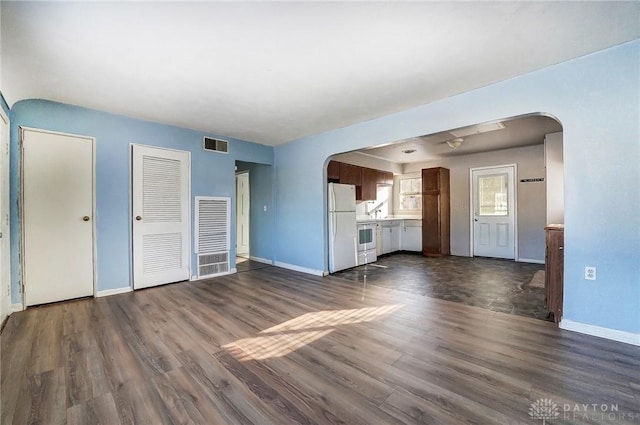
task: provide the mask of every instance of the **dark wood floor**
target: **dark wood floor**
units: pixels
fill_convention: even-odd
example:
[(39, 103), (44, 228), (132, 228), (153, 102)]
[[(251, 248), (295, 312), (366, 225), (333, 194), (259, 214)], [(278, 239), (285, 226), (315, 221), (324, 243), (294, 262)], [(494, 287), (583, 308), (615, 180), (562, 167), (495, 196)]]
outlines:
[[(11, 315), (2, 335), (1, 424), (368, 424), (543, 424), (529, 415), (532, 404), (541, 399), (549, 399), (561, 408), (538, 411), (538, 415), (560, 415), (546, 424), (639, 423), (640, 416), (640, 348), (560, 330), (551, 323), (376, 286), (366, 286), (335, 277), (321, 278), (269, 267), (206, 281), (168, 285), (94, 300), (83, 300), (35, 308)], [(563, 405), (588, 404), (601, 406), (592, 411), (564, 413)], [(615, 416), (602, 414), (602, 405), (615, 405)]]
[(536, 271), (544, 270), (544, 265), (519, 262), (493, 258), (452, 256), (438, 257), (425, 257), (418, 253), (404, 253), (400, 252), (382, 256), (374, 263), (356, 267), (335, 273), (336, 276), (371, 285), (375, 285), (484, 308), (497, 311), (548, 320), (549, 314), (545, 307), (545, 289), (533, 287), (529, 285)]
[(237, 272), (243, 272), (260, 269), (266, 267), (270, 267), (269, 265), (264, 263), (251, 260), (241, 257), (236, 257), (236, 268)]

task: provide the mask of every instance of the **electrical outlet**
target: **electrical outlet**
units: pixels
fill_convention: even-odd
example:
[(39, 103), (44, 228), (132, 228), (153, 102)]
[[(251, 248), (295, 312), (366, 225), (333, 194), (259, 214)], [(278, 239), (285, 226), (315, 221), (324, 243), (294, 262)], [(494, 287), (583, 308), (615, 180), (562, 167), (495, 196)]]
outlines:
[(596, 267), (594, 266), (586, 266), (585, 269), (585, 277), (583, 277), (587, 280), (596, 280)]

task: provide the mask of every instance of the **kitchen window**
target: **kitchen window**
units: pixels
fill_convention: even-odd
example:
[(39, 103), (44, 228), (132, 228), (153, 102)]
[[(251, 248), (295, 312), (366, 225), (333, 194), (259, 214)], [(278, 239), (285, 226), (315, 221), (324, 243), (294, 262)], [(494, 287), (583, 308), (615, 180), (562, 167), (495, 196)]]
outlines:
[(422, 210), (422, 178), (409, 178), (399, 180), (399, 210), (403, 211)]

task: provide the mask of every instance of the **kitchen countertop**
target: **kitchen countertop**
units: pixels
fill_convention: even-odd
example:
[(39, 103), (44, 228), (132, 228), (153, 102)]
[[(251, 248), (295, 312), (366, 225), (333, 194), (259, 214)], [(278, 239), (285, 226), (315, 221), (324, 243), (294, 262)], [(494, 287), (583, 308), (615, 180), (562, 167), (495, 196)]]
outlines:
[(394, 221), (415, 220), (422, 220), (422, 218), (420, 217), (386, 217), (388, 218), (383, 218), (377, 219), (367, 218), (357, 219), (357, 224), (371, 223), (388, 222)]

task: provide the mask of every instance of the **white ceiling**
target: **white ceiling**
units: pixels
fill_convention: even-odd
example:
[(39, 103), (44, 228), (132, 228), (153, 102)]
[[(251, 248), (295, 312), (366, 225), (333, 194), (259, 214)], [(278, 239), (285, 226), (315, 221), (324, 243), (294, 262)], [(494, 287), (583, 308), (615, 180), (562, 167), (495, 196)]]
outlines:
[[(543, 143), (546, 134), (563, 131), (561, 124), (553, 118), (539, 115), (530, 115), (500, 122), (505, 128), (491, 131), (485, 131), (482, 124), (424, 136), (407, 139), (386, 145), (357, 151), (362, 154), (400, 164), (422, 162), (443, 158), (518, 147), (529, 146)], [(448, 141), (456, 138), (456, 132), (462, 130), (470, 135), (462, 137), (463, 143), (458, 147), (454, 149), (447, 145)], [(415, 152), (405, 153), (408, 149)]]
[(374, 118), (453, 95), (638, 38), (640, 34), (640, 2), (184, 2), (1, 2), (1, 90), (10, 105), (21, 99), (43, 98), (272, 145)]

